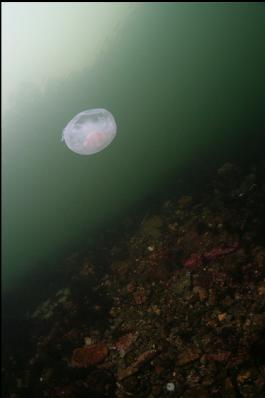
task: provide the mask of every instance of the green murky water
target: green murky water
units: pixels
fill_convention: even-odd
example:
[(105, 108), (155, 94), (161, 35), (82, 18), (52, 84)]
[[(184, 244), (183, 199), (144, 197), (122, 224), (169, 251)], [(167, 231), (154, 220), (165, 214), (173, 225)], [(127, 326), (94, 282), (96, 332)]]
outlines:
[[(4, 292), (12, 292), (44, 272), (48, 273), (62, 263), (64, 256), (91, 243), (95, 231), (102, 231), (109, 225), (120, 222), (148, 197), (162, 191), (167, 184), (174, 185), (183, 172), (191, 169), (199, 178), (203, 170), (211, 169), (232, 157), (247, 157), (265, 142), (261, 132), (264, 125), (265, 8), (263, 3), (193, 3), (106, 4), (70, 3), (36, 5), (7, 3), (3, 5), (3, 131), (2, 139), (3, 215), (3, 267), (2, 271)], [(107, 149), (93, 156), (79, 156), (70, 151), (61, 141), (62, 129), (73, 116), (82, 110), (97, 107), (109, 109), (116, 118), (118, 129), (117, 137)]]

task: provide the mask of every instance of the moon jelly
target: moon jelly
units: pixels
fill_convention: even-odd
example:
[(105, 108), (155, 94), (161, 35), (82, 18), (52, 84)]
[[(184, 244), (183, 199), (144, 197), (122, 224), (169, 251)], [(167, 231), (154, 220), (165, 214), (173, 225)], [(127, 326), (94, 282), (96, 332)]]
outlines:
[(117, 127), (115, 120), (112, 114), (105, 109), (90, 109), (77, 114), (66, 126), (63, 131), (62, 139), (70, 150), (81, 155), (90, 155), (99, 152), (108, 146), (112, 142), (116, 135)]

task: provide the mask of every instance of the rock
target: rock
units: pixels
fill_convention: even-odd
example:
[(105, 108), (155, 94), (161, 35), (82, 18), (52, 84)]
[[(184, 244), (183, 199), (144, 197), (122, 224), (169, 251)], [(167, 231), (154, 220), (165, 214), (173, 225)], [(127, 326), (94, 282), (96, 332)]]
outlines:
[(257, 288), (258, 294), (260, 296), (261, 296), (265, 295), (265, 282), (261, 282), (263, 283)]
[(240, 372), (237, 376), (237, 382), (238, 384), (242, 384), (246, 382), (251, 376), (251, 372), (248, 370)]
[(87, 259), (86, 259), (83, 264), (81, 269), (79, 273), (80, 276), (87, 277), (94, 277), (95, 275), (95, 268), (93, 264)]
[(166, 390), (170, 392), (174, 392), (175, 390), (175, 384), (171, 382), (170, 382), (166, 384)]
[(226, 318), (227, 317), (227, 313), (219, 313), (221, 314), (217, 314), (219, 315), (217, 316), (219, 321), (224, 321)]
[(124, 357), (128, 351), (129, 351), (132, 346), (132, 345), (136, 340), (138, 336), (138, 334), (137, 333), (133, 334), (134, 333), (128, 333), (128, 334), (121, 336), (115, 345), (117, 349), (121, 356), (122, 357)]
[(202, 256), (200, 254), (194, 253), (188, 258), (189, 259), (184, 260), (183, 265), (188, 268), (191, 269), (195, 269), (200, 266), (202, 265)]
[(96, 365), (104, 361), (108, 354), (108, 348), (105, 343), (97, 343), (99, 344), (94, 344), (78, 348), (73, 351), (72, 357), (70, 362), (70, 366), (80, 368), (85, 368)]
[(156, 350), (148, 350), (150, 351), (146, 351), (140, 355), (137, 359), (132, 365), (127, 368), (118, 370), (117, 378), (119, 382), (120, 381), (134, 374), (139, 371), (140, 367), (144, 365), (145, 363), (150, 361), (154, 356), (158, 354), (158, 351)]
[(148, 312), (153, 313), (157, 315), (160, 315), (161, 313), (161, 309), (156, 305), (154, 305), (148, 308)]
[(177, 362), (178, 365), (180, 366), (185, 365), (198, 359), (199, 359), (200, 355), (200, 353), (196, 346), (192, 346), (184, 351), (178, 355)]
[(217, 172), (218, 176), (225, 180), (229, 180), (237, 178), (239, 174), (239, 168), (235, 165), (229, 162), (227, 162), (219, 168)]
[(114, 307), (111, 307), (109, 314), (112, 318), (116, 318), (120, 313), (121, 312), (121, 308), (117, 306), (112, 306)]
[(126, 287), (127, 288), (127, 292), (130, 293), (134, 292), (136, 290), (137, 286), (135, 282), (129, 282)]
[(93, 340), (90, 336), (86, 336), (84, 339), (85, 343), (85, 346), (89, 346), (93, 344)]
[(177, 295), (182, 296), (190, 290), (191, 282), (189, 273), (185, 272), (187, 273), (182, 273), (176, 281), (174, 281), (174, 291)]
[(161, 235), (161, 234), (160, 227), (161, 229), (163, 223), (161, 218), (159, 215), (155, 215), (145, 220), (147, 221), (144, 221), (140, 228), (140, 233), (145, 237), (153, 238), (154, 239), (158, 239)]
[(210, 261), (215, 259), (229, 254), (232, 253), (238, 249), (239, 244), (238, 242), (234, 242), (234, 243), (228, 246), (224, 247), (216, 247), (209, 251), (207, 251), (202, 254), (196, 253), (192, 253), (190, 257), (188, 259), (184, 260), (183, 265), (188, 268), (192, 270), (192, 269), (196, 269), (197, 267), (202, 266), (204, 260)]
[(215, 305), (216, 301), (216, 293), (214, 289), (209, 289), (209, 299), (208, 301), (210, 305)]
[(230, 378), (228, 377), (227, 377), (224, 382), (224, 387), (226, 394), (229, 398), (235, 398), (236, 396), (236, 392), (234, 388), (233, 384)]
[(207, 354), (206, 356), (207, 360), (211, 361), (222, 362), (227, 361), (231, 354), (229, 351), (223, 351), (225, 352), (221, 352), (212, 354)]
[(226, 247), (216, 247), (211, 250), (212, 251), (204, 252), (203, 254), (203, 258), (209, 261), (219, 257), (222, 256), (232, 253), (238, 249), (239, 244), (238, 242), (234, 242), (234, 243)]
[(192, 197), (187, 195), (182, 195), (184, 196), (181, 196), (177, 203), (179, 207), (183, 209), (189, 207), (191, 205), (192, 201)]
[(199, 286), (197, 286), (193, 288), (194, 293), (195, 293), (199, 295), (199, 298), (201, 302), (206, 300), (208, 297), (208, 291), (205, 289)]
[(59, 290), (54, 297), (43, 302), (35, 311), (32, 315), (31, 317), (34, 318), (38, 318), (44, 320), (48, 320), (53, 317), (58, 306), (66, 304), (71, 296), (71, 291), (68, 287), (63, 289)]
[(55, 387), (54, 391), (55, 397), (62, 398), (74, 398), (74, 396), (73, 389), (71, 384), (67, 384), (69, 385), (64, 385)]
[(136, 292), (133, 295), (134, 300), (137, 305), (139, 305), (145, 303), (147, 299), (146, 293), (144, 288), (138, 288)]

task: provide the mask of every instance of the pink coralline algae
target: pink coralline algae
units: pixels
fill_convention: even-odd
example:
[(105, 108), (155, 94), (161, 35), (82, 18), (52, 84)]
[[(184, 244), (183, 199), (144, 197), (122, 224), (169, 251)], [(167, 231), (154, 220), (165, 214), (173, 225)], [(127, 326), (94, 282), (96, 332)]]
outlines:
[(201, 266), (204, 260), (208, 261), (213, 260), (217, 258), (222, 256), (227, 255), (237, 250), (238, 246), (239, 246), (238, 242), (236, 242), (231, 245), (223, 248), (221, 247), (216, 247), (211, 250), (211, 251), (204, 252), (203, 254), (193, 253), (188, 259), (184, 260), (183, 265), (188, 268), (191, 269), (197, 268), (197, 267)]
[(192, 269), (197, 267), (201, 265), (202, 265), (202, 256), (198, 254), (194, 253), (188, 258), (188, 259), (183, 262), (183, 265), (188, 268)]
[(205, 252), (203, 255), (204, 259), (209, 260), (211, 260), (221, 256), (229, 254), (233, 252), (237, 249), (239, 245), (237, 241), (230, 246), (224, 248), (218, 247), (215, 248), (208, 252)]

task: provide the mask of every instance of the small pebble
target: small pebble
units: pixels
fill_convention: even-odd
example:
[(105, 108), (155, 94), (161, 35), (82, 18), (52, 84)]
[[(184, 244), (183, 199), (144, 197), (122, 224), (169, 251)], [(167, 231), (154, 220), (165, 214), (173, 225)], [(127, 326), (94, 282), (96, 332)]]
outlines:
[(174, 383), (170, 382), (168, 383), (167, 383), (166, 387), (167, 391), (172, 392), (175, 390), (175, 386)]

